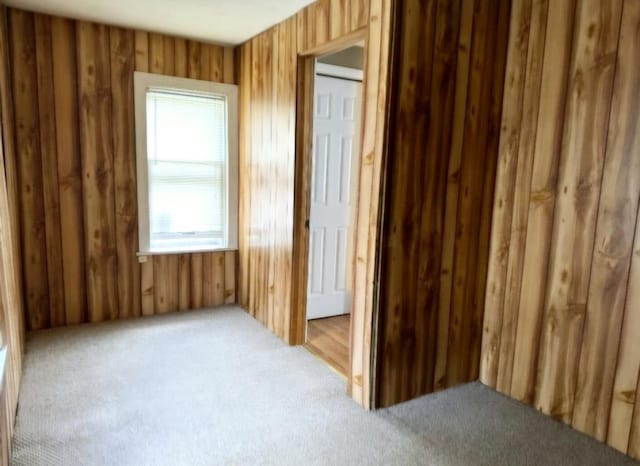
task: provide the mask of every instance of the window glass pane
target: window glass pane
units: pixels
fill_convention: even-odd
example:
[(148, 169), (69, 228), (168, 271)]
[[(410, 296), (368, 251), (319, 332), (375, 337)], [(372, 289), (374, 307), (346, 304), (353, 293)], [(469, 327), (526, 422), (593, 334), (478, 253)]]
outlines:
[(157, 92), (147, 92), (147, 148), (148, 164), (150, 241), (152, 249), (169, 249), (187, 246), (202, 247), (224, 247), (226, 243), (226, 182), (227, 170), (226, 112), (225, 99)]

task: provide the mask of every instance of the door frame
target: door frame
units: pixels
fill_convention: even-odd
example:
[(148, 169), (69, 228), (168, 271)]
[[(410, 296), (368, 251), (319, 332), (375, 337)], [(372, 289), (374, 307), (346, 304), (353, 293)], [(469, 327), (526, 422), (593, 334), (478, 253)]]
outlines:
[[(350, 34), (298, 55), (296, 127), (296, 146), (294, 192), (294, 208), (291, 309), (290, 343), (295, 344), (304, 344), (306, 340), (308, 267), (309, 253), (309, 226), (311, 195), (311, 170), (313, 135), (313, 116), (316, 65), (315, 60), (322, 56), (340, 51), (351, 46), (363, 44), (365, 57), (367, 53), (367, 28), (363, 28)], [(355, 248), (350, 247), (347, 273), (349, 282), (348, 289), (352, 294), (354, 278), (352, 264), (355, 257)], [(359, 168), (362, 155), (362, 145), (364, 126), (362, 122), (364, 115), (362, 107), (360, 114), (358, 152), (356, 156)], [(349, 215), (353, 225), (357, 216), (359, 203), (356, 195)], [(362, 83), (363, 92), (361, 104), (364, 108), (364, 94), (366, 87), (366, 73), (363, 72)], [(359, 184), (359, 169), (351, 181), (352, 187)], [(346, 380), (351, 381), (351, 364), (350, 362)], [(350, 328), (350, 360), (352, 355)], [(349, 239), (350, 245), (353, 244), (353, 233)], [(351, 314), (355, 311), (352, 305)]]

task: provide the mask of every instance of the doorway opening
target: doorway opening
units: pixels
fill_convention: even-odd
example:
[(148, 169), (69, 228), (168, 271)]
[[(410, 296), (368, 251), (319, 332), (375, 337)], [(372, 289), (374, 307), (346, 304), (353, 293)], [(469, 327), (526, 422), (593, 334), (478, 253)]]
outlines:
[(363, 78), (364, 46), (360, 43), (315, 58), (313, 73), (313, 96), (310, 159), (309, 212), (307, 225), (308, 241), (306, 293), (306, 348), (324, 360), (341, 375), (348, 377), (350, 352), (350, 325), (351, 321), (355, 220), (361, 152), (360, 148), (362, 124)]

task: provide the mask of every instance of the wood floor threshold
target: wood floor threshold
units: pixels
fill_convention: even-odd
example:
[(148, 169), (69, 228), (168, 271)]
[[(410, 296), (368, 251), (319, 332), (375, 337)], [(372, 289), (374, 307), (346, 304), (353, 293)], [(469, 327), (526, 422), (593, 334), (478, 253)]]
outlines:
[(307, 337), (305, 348), (328, 365), (336, 372), (343, 377), (347, 377), (349, 361), (349, 339), (350, 315), (343, 315), (319, 319), (308, 320)]

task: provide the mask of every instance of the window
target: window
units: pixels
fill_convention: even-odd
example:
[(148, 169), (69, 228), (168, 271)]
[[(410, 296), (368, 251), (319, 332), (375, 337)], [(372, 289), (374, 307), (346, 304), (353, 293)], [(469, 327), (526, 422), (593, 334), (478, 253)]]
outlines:
[(237, 86), (136, 72), (134, 76), (136, 124), (139, 219), (139, 245), (141, 254), (200, 251), (237, 248)]

